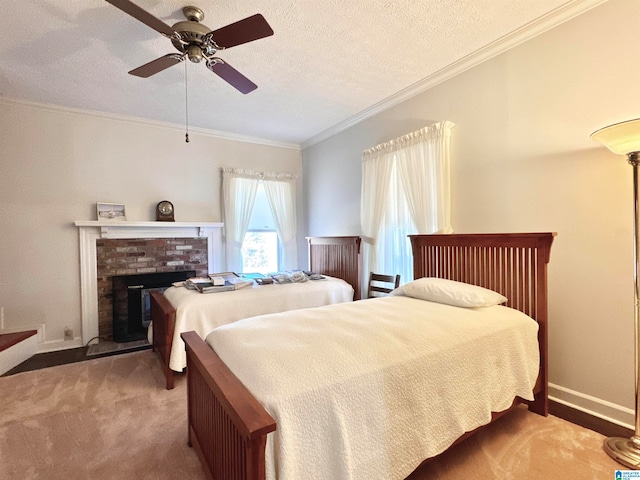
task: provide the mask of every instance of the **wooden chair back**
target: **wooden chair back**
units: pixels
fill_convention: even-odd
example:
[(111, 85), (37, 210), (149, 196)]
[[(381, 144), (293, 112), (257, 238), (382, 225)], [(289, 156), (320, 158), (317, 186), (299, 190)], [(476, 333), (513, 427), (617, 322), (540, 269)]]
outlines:
[(399, 287), (400, 279), (400, 275), (391, 275), (379, 274), (371, 272), (369, 278), (367, 298), (371, 298), (388, 295), (392, 290)]

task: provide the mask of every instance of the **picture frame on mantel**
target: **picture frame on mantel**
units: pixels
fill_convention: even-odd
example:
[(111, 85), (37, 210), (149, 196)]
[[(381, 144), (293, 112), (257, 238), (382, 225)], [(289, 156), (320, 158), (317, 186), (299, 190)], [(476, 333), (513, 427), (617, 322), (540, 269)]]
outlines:
[(125, 209), (125, 205), (121, 204), (101, 202), (96, 202), (97, 216), (97, 221), (126, 221)]

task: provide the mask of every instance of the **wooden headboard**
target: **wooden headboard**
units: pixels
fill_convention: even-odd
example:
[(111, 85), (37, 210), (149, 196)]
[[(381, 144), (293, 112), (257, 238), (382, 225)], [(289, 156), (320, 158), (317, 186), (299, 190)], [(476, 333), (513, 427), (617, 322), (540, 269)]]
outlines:
[(549, 261), (550, 249), (555, 233), (527, 233), (523, 234), (457, 234), (435, 235), (411, 235), (414, 263), (414, 278), (429, 277), (440, 277), (481, 286), (498, 292), (508, 298), (508, 306), (520, 310), (540, 322), (546, 323), (547, 308), (547, 265)]
[(309, 270), (318, 273), (342, 279), (351, 285), (354, 289), (354, 300), (360, 299), (359, 264), (360, 260), (359, 258), (361, 238), (358, 236), (337, 236), (335, 237), (307, 237), (308, 245)]
[[(549, 261), (551, 244), (556, 233), (541, 233), (493, 234), (462, 234), (410, 235), (414, 262), (414, 278), (429, 277), (444, 278), (480, 286), (499, 292), (508, 299), (507, 306), (522, 311), (537, 321), (539, 325), (538, 337), (541, 351), (540, 386), (545, 389), (544, 397), (547, 397), (547, 344), (548, 326), (547, 265)], [(547, 406), (539, 405), (546, 412)]]

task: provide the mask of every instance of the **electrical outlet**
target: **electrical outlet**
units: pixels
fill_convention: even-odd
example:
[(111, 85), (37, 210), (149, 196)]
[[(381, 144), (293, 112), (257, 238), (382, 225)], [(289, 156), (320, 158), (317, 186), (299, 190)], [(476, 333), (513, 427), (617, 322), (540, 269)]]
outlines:
[(64, 334), (64, 340), (66, 341), (75, 339), (74, 338), (73, 329), (69, 328), (70, 327), (65, 327)]

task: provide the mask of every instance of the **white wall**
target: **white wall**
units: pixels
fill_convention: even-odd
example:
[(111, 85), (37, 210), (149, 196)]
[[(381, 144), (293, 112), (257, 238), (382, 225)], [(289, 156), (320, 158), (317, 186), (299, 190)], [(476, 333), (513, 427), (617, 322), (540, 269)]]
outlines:
[[(220, 166), (249, 168), (261, 171), (288, 172), (298, 175), (298, 200), (302, 201), (301, 154), (300, 149), (226, 139), (190, 132), (190, 143), (185, 143), (183, 129), (131, 120), (28, 104), (0, 100), (0, 306), (4, 314), (4, 327), (8, 330), (44, 325), (44, 344), (39, 346), (40, 351), (78, 345), (81, 329), (78, 232), (74, 220), (96, 220), (95, 202), (102, 201), (125, 204), (127, 219), (135, 221), (155, 220), (155, 206), (159, 200), (168, 199), (174, 203), (177, 221), (221, 221), (220, 196)], [(75, 342), (63, 342), (65, 325), (74, 329)], [(304, 242), (301, 207), (299, 211), (300, 236)]]
[(361, 156), (362, 150), (443, 119), (456, 123), (452, 133), (452, 178), (453, 228), (458, 232), (554, 231), (558, 233), (550, 254), (550, 379), (553, 397), (628, 425), (633, 423), (632, 411), (634, 407), (632, 171), (624, 158), (613, 155), (588, 137), (594, 130), (617, 121), (640, 117), (640, 65), (637, 61), (640, 46), (635, 33), (640, 6), (638, 0), (612, 0), (543, 34), (303, 151), (305, 206), (308, 235), (359, 235)]

